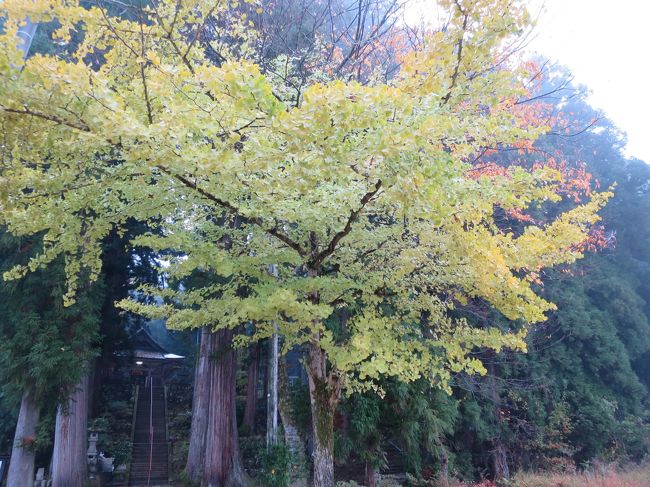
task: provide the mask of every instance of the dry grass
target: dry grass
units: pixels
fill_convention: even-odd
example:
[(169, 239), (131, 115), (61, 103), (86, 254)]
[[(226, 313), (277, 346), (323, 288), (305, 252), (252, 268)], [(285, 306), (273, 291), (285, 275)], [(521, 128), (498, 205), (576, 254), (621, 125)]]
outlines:
[(605, 466), (599, 467), (590, 472), (570, 474), (563, 474), (541, 473), (534, 474), (528, 473), (516, 475), (510, 484), (514, 487), (650, 487), (650, 464), (647, 464), (639, 466), (635, 466), (625, 469), (620, 470), (613, 467)]

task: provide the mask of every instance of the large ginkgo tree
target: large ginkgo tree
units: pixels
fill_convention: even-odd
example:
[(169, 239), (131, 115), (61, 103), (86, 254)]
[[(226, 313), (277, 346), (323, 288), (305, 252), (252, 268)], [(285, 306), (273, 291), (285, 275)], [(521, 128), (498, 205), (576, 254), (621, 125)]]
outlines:
[[(563, 174), (552, 167), (482, 164), (480, 158), (500, 148), (528, 148), (547, 128), (529, 107), (532, 72), (529, 65), (517, 63), (518, 38), (530, 25), (525, 7), (511, 0), (441, 0), (440, 10), (449, 13), (445, 28), (427, 35), (421, 47), (403, 55), (400, 72), (391, 82), (313, 82), (291, 106), (283, 102), (282, 90), (244, 55), (212, 57), (215, 41), (203, 39), (203, 27), (209, 17), (237, 18), (230, 32), (227, 22), (218, 23), (222, 36), (241, 36), (255, 10), (225, 1), (157, 0), (127, 15), (114, 15), (100, 2), (81, 5), (73, 0), (5, 0), (0, 6), (5, 22), (0, 44), (0, 220), (16, 235), (43, 234), (44, 249), (28, 266), (15, 268), (4, 277), (16, 279), (64, 254), (68, 284), (67, 303), (73, 302), (80, 275), (99, 275), (101, 239), (131, 220), (147, 222), (160, 230), (133, 243), (173, 253), (167, 272), (179, 280), (199, 272), (212, 277), (207, 284), (182, 291), (144, 289), (170, 299), (158, 307), (122, 303), (134, 311), (167, 317), (169, 326), (180, 328), (207, 326), (236, 335), (244, 324), (252, 324), (256, 338), (280, 333), (286, 346), (305, 345), (314, 430), (314, 485), (333, 487), (333, 413), (344, 389), (372, 387), (375, 379), (390, 374), (406, 381), (424, 377), (444, 388), (453, 372), (481, 373), (485, 368), (470, 354), (475, 347), (524, 349), (525, 326), (510, 332), (473, 328), (450, 312), (468, 298), (483, 298), (510, 319), (536, 323), (554, 306), (534, 292), (542, 268), (576, 260), (608, 193), (601, 193), (540, 225), (522, 218), (515, 234), (496, 215), (521, 215), (531, 208), (541, 212), (562, 200)], [(56, 40), (73, 43), (67, 56), (34, 55), (24, 63), (16, 44), (16, 31), (26, 17), (35, 22), (58, 21)], [(207, 442), (203, 478), (206, 485), (241, 485), (244, 481), (234, 452)]]

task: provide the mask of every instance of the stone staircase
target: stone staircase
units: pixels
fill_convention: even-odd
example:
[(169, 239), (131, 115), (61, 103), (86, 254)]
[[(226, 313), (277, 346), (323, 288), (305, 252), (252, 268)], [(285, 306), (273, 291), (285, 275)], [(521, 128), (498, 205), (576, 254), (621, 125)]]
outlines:
[(130, 486), (155, 486), (168, 485), (168, 445), (167, 441), (165, 391), (161, 378), (153, 375), (144, 386), (140, 386), (139, 390), (135, 416), (132, 457), (129, 481)]
[[(404, 461), (402, 452), (396, 444), (391, 442), (384, 446), (385, 463), (384, 467), (379, 470), (379, 477), (383, 481), (379, 484), (388, 486), (401, 485), (406, 479), (406, 466)], [(365, 464), (356, 457), (354, 457), (344, 465), (335, 465), (335, 479), (338, 481), (354, 481), (364, 486), (365, 478)]]

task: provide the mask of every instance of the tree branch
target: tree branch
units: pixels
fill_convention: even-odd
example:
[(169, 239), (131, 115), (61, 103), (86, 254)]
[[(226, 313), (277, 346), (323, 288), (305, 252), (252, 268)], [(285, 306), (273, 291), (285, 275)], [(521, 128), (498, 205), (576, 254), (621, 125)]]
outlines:
[(78, 130), (90, 133), (91, 131), (89, 127), (84, 123), (82, 122), (78, 124), (66, 120), (62, 118), (55, 115), (50, 115), (38, 112), (33, 111), (26, 107), (22, 110), (9, 108), (0, 106), (0, 109), (8, 113), (10, 113), (22, 115), (26, 115), (39, 118), (46, 120)]
[(143, 85), (143, 89), (147, 112), (147, 118), (150, 125), (153, 123), (153, 116), (152, 107), (149, 95), (148, 87), (145, 73), (146, 53), (145, 39), (143, 27), (143, 21), (141, 17), (139, 22), (141, 37), (141, 42), (142, 60), (140, 66), (140, 71)]
[(259, 227), (266, 233), (278, 239), (297, 252), (300, 256), (306, 256), (307, 252), (303, 249), (301, 245), (276, 228), (267, 228), (263, 219), (259, 217), (247, 217), (241, 214), (241, 210), (229, 202), (220, 198), (200, 187), (197, 184), (186, 177), (172, 172), (166, 167), (162, 165), (156, 166), (164, 173), (180, 182), (185, 186), (195, 191), (208, 200), (229, 211), (233, 214), (239, 216), (243, 223), (253, 224)]
[(359, 215), (369, 201), (378, 193), (382, 186), (382, 181), (378, 180), (373, 190), (366, 193), (360, 201), (360, 207), (356, 210), (352, 210), (349, 216), (345, 226), (342, 230), (336, 233), (325, 249), (313, 257), (308, 266), (313, 269), (318, 269), (324, 260), (332, 254), (336, 250), (338, 243), (351, 232), (353, 223), (357, 220)]
[(205, 16), (204, 22), (196, 28), (196, 32), (191, 41), (187, 47), (184, 54), (182, 56), (183, 60), (186, 61), (186, 65), (188, 63), (187, 58), (191, 50), (199, 38), (209, 19), (212, 14), (220, 5), (220, 1), (218, 1), (207, 13)]
[(449, 89), (447, 93), (443, 98), (443, 105), (447, 104), (451, 98), (452, 92), (456, 84), (459, 73), (462, 60), (462, 55), (464, 39), (464, 36), (467, 29), (468, 17), (469, 14), (463, 10), (457, 0), (455, 2), (455, 3), (460, 12), (463, 16), (463, 20), (462, 33), (457, 45), (458, 46), (457, 55), (457, 61), (452, 75), (451, 82)]
[[(164, 173), (180, 182), (185, 186), (195, 191), (205, 198), (222, 207), (241, 218), (243, 222), (255, 225), (259, 227), (266, 233), (278, 239), (294, 250), (300, 255), (304, 257), (307, 253), (300, 244), (276, 228), (267, 228), (263, 219), (259, 217), (245, 217), (237, 207), (226, 201), (219, 198), (202, 188), (184, 176), (176, 174), (163, 165), (156, 165)], [(9, 113), (32, 116), (46, 120), (81, 131), (91, 133), (90, 129), (87, 125), (75, 124), (54, 115), (50, 115), (32, 111), (26, 108), (23, 110), (8, 108), (0, 106), (0, 110)]]

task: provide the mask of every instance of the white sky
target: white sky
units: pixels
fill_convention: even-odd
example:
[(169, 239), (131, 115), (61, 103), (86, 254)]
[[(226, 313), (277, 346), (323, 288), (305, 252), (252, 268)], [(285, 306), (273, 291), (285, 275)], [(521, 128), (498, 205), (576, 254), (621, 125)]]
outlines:
[[(600, 109), (621, 129), (628, 134), (627, 155), (637, 157), (650, 164), (650, 74), (650, 0), (527, 0), (533, 15), (540, 14), (530, 49), (566, 66), (573, 72), (576, 82), (586, 85), (591, 91), (589, 102), (596, 108)], [(436, 3), (431, 0), (417, 0), (410, 8), (414, 18), (434, 20), (438, 12), (431, 12), (431, 5)], [(422, 15), (415, 14), (416, 10), (426, 14)], [(408, 14), (407, 22), (413, 16)]]
[(535, 30), (536, 37), (530, 47), (544, 55), (565, 65), (572, 71), (577, 82), (585, 84), (591, 91), (589, 101), (593, 106), (602, 110), (618, 127), (628, 133), (627, 155), (637, 157), (650, 164), (650, 80), (650, 1), (643, 0), (529, 0), (531, 13), (537, 13), (542, 3), (544, 7)]

